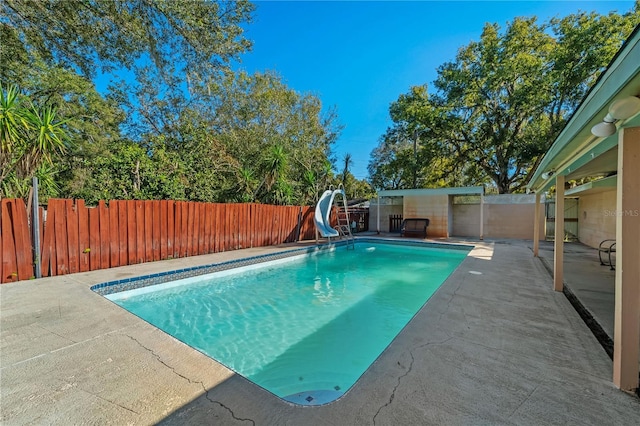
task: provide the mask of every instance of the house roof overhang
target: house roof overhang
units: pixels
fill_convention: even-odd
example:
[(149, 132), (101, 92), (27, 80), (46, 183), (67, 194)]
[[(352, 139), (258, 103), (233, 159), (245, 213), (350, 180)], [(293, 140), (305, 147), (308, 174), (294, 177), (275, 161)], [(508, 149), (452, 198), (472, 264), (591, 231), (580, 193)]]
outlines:
[[(527, 188), (534, 192), (544, 192), (555, 184), (555, 176), (564, 175), (567, 180), (588, 177), (607, 176), (617, 171), (617, 153), (618, 137), (617, 133), (605, 138), (595, 136), (590, 132), (593, 126), (602, 122), (611, 103), (616, 100), (631, 96), (640, 96), (640, 26), (638, 26), (628, 39), (567, 123), (548, 151), (539, 165), (533, 172)], [(616, 124), (617, 128), (640, 126), (640, 113), (625, 120), (619, 120)]]

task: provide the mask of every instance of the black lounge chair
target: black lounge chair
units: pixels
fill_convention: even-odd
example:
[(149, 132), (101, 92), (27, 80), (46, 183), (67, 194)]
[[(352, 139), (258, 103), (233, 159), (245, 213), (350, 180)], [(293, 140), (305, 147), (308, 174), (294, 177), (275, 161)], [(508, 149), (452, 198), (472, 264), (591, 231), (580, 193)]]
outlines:
[(425, 218), (408, 218), (403, 221), (401, 228), (401, 236), (407, 237), (411, 236), (415, 236), (425, 238), (427, 237), (427, 228), (429, 225), (430, 220)]

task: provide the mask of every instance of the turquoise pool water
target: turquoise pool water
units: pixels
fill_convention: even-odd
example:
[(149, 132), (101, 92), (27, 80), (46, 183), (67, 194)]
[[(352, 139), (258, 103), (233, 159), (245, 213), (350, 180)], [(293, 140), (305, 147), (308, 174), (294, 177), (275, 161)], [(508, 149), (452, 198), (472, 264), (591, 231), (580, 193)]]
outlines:
[(187, 344), (210, 356), (258, 385), (287, 400), (307, 405), (326, 403), (339, 397), (351, 387), (466, 256), (469, 250), (424, 248), (386, 244), (357, 243), (354, 251), (341, 247), (331, 251), (302, 255), (263, 264), (186, 279), (171, 283), (108, 295), (109, 299)]

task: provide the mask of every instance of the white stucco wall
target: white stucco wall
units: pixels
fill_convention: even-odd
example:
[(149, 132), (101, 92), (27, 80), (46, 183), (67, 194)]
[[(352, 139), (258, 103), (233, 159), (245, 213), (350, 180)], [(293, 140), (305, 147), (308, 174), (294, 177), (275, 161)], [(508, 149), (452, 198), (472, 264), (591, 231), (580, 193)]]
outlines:
[[(534, 228), (535, 202), (535, 195), (506, 194), (502, 195), (485, 196), (483, 213), (484, 223), (484, 238), (493, 238), (532, 239)], [(480, 204), (453, 204), (453, 236), (468, 237), (479, 237), (480, 227)], [(540, 226), (539, 238), (544, 240), (544, 201), (542, 201), (538, 219)]]
[(403, 218), (426, 218), (430, 219), (430, 223), (427, 229), (427, 234), (429, 238), (448, 237), (449, 235), (448, 219), (449, 215), (449, 195), (431, 195), (427, 196), (404, 196)]
[(603, 239), (616, 239), (616, 191), (613, 190), (580, 197), (578, 204), (578, 237), (581, 242), (592, 247), (597, 247)]
[[(403, 211), (402, 198), (392, 199), (388, 199), (382, 198), (380, 206), (380, 232), (389, 232), (389, 215), (402, 215)], [(369, 213), (369, 231), (377, 231), (377, 216), (378, 212), (377, 199), (370, 200)]]

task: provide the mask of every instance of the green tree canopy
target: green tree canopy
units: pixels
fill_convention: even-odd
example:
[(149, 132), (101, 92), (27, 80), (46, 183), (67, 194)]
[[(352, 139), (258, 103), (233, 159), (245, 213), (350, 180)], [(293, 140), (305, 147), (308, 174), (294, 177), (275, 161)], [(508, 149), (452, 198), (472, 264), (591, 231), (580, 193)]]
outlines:
[[(242, 72), (229, 75), (210, 85), (208, 93), (202, 93), (186, 98), (180, 92), (165, 87), (162, 94), (157, 86), (146, 84), (139, 97), (140, 115), (129, 117), (129, 125), (136, 128), (138, 148), (122, 141), (110, 145), (109, 149), (116, 157), (102, 155), (90, 162), (79, 162), (73, 168), (72, 195), (88, 199), (101, 186), (115, 185), (109, 194), (116, 198), (167, 198), (222, 202), (257, 202), (278, 204), (313, 203), (319, 190), (328, 184), (326, 167), (333, 143), (340, 129), (333, 112), (323, 113), (321, 101), (313, 95), (299, 93), (288, 88), (275, 73), (259, 73), (251, 75)], [(128, 109), (127, 101), (122, 101), (123, 108)], [(88, 193), (80, 188), (94, 188)], [(99, 191), (103, 198), (108, 195), (103, 191)]]
[[(229, 64), (252, 46), (243, 33), (243, 25), (250, 21), (253, 5), (247, 1), (85, 0), (52, 0), (46, 1), (8, 0), (0, 4), (0, 33), (2, 40), (0, 76), (3, 83), (19, 85), (23, 95), (45, 108), (52, 107), (61, 121), (70, 142), (65, 152), (53, 152), (47, 171), (49, 179), (56, 183), (61, 196), (83, 198), (90, 203), (107, 198), (166, 198), (224, 202), (233, 201), (276, 203), (314, 203), (320, 190), (333, 182), (331, 148), (341, 130), (333, 110), (324, 110), (318, 96), (299, 93), (287, 87), (276, 73), (269, 72), (252, 74), (231, 71)], [(112, 79), (104, 96), (97, 92), (94, 82), (104, 73)]]
[[(97, 188), (89, 177), (101, 175), (105, 160), (112, 159), (111, 168), (125, 165), (113, 154), (127, 152), (140, 152), (153, 160), (143, 140), (123, 142), (122, 130), (128, 130), (122, 123), (131, 123), (141, 116), (137, 101), (150, 80), (156, 86), (174, 88), (188, 86), (200, 90), (222, 73), (228, 72), (230, 61), (249, 49), (251, 44), (243, 35), (242, 25), (250, 20), (253, 5), (247, 1), (194, 1), (186, 2), (134, 0), (93, 1), (67, 0), (32, 1), (26, 0), (8, 0), (0, 3), (0, 38), (2, 42), (0, 76), (3, 86), (18, 85), (23, 95), (45, 110), (50, 107), (64, 123), (70, 146), (63, 155), (55, 155), (46, 169), (39, 168), (41, 179), (58, 184), (62, 196), (84, 195), (89, 200), (98, 199), (98, 193), (126, 194), (130, 197), (159, 196), (165, 192), (119, 185), (90, 194), (87, 188)], [(97, 92), (91, 80), (102, 73), (125, 69), (131, 75), (145, 78), (127, 82), (128, 92), (114, 92), (106, 98)], [(178, 96), (189, 98), (189, 91), (184, 89)], [(124, 147), (136, 142), (141, 149)], [(124, 85), (124, 81), (114, 81), (115, 87)], [(157, 116), (156, 123), (169, 118)], [(173, 170), (166, 170), (165, 175), (172, 175)], [(102, 179), (106, 184), (115, 180)]]
[[(249, 22), (254, 6), (246, 0), (228, 1), (112, 0), (108, 1), (94, 0), (4, 0), (0, 6), (3, 42), (11, 45), (13, 50), (21, 53), (20, 60), (37, 58), (51, 65), (60, 65), (68, 69), (77, 70), (86, 77), (93, 77), (98, 70), (109, 71), (122, 67), (133, 69), (139, 59), (148, 58), (160, 71), (176, 66), (178, 72), (194, 81), (206, 80), (215, 70), (228, 65), (229, 61), (250, 48), (251, 44), (243, 35), (242, 23)], [(16, 72), (9, 68), (6, 73)]]
[[(438, 77), (434, 83), (435, 93), (428, 93), (426, 86), (414, 87), (391, 105), (390, 112), (394, 125), (374, 152), (369, 170), (375, 185), (411, 187), (417, 179), (409, 179), (408, 175), (418, 175), (419, 186), (473, 184), (491, 184), (502, 194), (520, 190), (527, 181), (527, 174), (537, 163), (622, 43), (640, 21), (640, 9), (637, 3), (634, 11), (621, 15), (613, 13), (605, 16), (592, 13), (580, 13), (542, 23), (535, 18), (516, 18), (503, 30), (496, 24), (486, 24), (479, 40), (460, 49), (454, 61), (446, 63), (438, 68)], [(408, 151), (407, 140), (417, 144), (415, 153)]]

